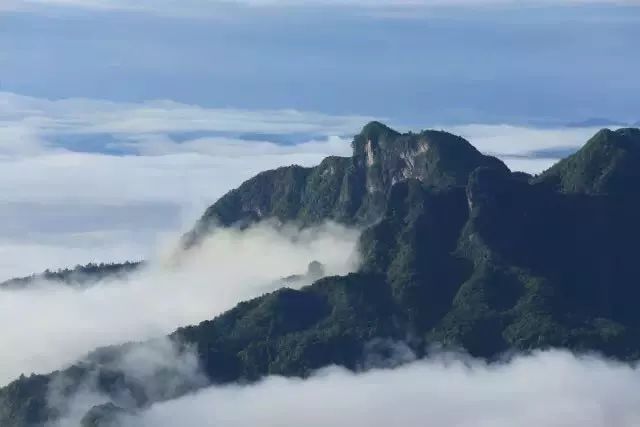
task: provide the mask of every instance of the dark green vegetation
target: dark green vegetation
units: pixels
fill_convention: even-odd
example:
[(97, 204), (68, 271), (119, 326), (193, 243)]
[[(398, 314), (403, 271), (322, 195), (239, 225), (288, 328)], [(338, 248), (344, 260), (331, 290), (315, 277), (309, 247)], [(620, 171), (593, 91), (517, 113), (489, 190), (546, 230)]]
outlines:
[[(213, 224), (240, 224), (271, 217), (311, 224), (330, 219), (365, 227), (359, 244), (364, 260), (359, 271), (348, 276), (324, 278), (299, 291), (284, 289), (243, 303), (214, 319), (176, 331), (170, 338), (181, 346), (193, 345), (208, 381), (215, 383), (255, 380), (270, 374), (303, 376), (332, 363), (359, 370), (372, 340), (404, 341), (421, 357), (432, 344), (464, 349), (475, 356), (491, 359), (506, 351), (559, 347), (579, 351), (595, 351), (624, 360), (640, 358), (640, 314), (634, 306), (640, 295), (636, 261), (640, 239), (640, 130), (600, 131), (584, 148), (536, 178), (509, 171), (499, 160), (481, 155), (464, 140), (440, 131), (401, 135), (379, 123), (371, 123), (354, 140), (354, 158), (329, 158), (316, 168), (287, 167), (261, 174), (228, 194), (208, 210), (186, 242), (193, 245)], [(5, 426), (32, 426), (58, 414), (46, 397), (49, 384), (63, 379), (71, 394), (86, 378), (99, 378), (98, 386), (118, 406), (132, 407), (117, 396), (134, 396), (135, 407), (166, 396), (148, 396), (143, 386), (116, 369), (110, 359), (137, 344), (98, 350), (84, 362), (56, 374), (21, 378), (0, 391), (0, 425)], [(91, 413), (102, 414), (100, 406)]]
[(637, 186), (640, 182), (640, 146), (638, 142), (640, 135), (640, 129), (621, 129), (617, 131), (611, 131), (606, 129), (599, 132), (577, 153), (559, 162), (550, 169), (541, 177), (540, 181), (550, 184), (561, 191), (569, 193), (577, 193), (627, 196), (632, 197), (637, 196)]
[(225, 195), (207, 210), (192, 232), (185, 236), (187, 246), (194, 244), (212, 228), (216, 226), (242, 225), (267, 218), (274, 218), (284, 222), (296, 222), (305, 226), (333, 220), (344, 224), (366, 226), (376, 222), (384, 213), (388, 193), (394, 184), (412, 178), (418, 179), (432, 188), (443, 188), (466, 185), (469, 174), (478, 167), (485, 166), (507, 169), (498, 159), (483, 155), (462, 138), (441, 131), (425, 131), (419, 134), (400, 134), (377, 121), (364, 126), (362, 132), (353, 139), (354, 156), (350, 158), (328, 157), (318, 167), (306, 168), (295, 166), (285, 167), (261, 173)]
[(65, 285), (74, 286), (85, 286), (94, 284), (104, 279), (118, 279), (141, 268), (143, 264), (142, 262), (127, 262), (123, 263), (102, 263), (98, 264), (92, 263), (85, 265), (79, 265), (71, 269), (67, 268), (54, 271), (47, 270), (42, 273), (24, 277), (11, 279), (0, 283), (0, 289), (13, 289), (26, 287), (39, 281), (58, 282)]

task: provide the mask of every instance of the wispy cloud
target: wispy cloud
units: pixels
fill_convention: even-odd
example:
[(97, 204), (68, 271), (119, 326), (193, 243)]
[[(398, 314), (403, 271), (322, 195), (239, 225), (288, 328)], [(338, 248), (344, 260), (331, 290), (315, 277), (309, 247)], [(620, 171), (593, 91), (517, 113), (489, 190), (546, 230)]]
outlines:
[[(100, 366), (123, 372), (130, 383), (134, 383), (138, 386), (137, 391), (138, 397), (142, 394), (153, 401), (165, 400), (180, 394), (180, 391), (196, 389), (207, 384), (206, 376), (201, 371), (197, 355), (191, 347), (181, 348), (168, 338), (158, 338), (129, 348)], [(90, 373), (78, 386), (78, 391), (69, 398), (65, 385), (69, 379), (63, 375), (55, 378), (49, 386), (47, 397), (48, 404), (63, 416), (55, 422), (46, 423), (48, 427), (65, 427), (81, 425), (85, 414), (94, 406), (103, 404), (110, 399), (98, 391), (98, 378)], [(121, 393), (117, 403), (130, 403), (136, 399), (129, 393)], [(95, 359), (95, 355), (89, 357)]]
[[(20, 328), (6, 328), (0, 336), (0, 347), (11, 350), (0, 354), (0, 384), (4, 384), (22, 374), (43, 373), (55, 370), (82, 357), (96, 347), (163, 336), (178, 327), (198, 323), (233, 307), (236, 303), (282, 287), (280, 279), (296, 274), (305, 274), (309, 263), (316, 260), (326, 265), (326, 274), (345, 274), (357, 268), (358, 259), (356, 251), (357, 231), (329, 224), (319, 228), (302, 231), (296, 228), (276, 228), (266, 223), (243, 231), (218, 229), (201, 247), (186, 254), (175, 250), (173, 243), (155, 249), (159, 252), (146, 269), (127, 278), (107, 281), (83, 290), (47, 282), (37, 283), (26, 289), (0, 289), (0, 325), (20, 325)], [(309, 285), (307, 279), (287, 286)]]

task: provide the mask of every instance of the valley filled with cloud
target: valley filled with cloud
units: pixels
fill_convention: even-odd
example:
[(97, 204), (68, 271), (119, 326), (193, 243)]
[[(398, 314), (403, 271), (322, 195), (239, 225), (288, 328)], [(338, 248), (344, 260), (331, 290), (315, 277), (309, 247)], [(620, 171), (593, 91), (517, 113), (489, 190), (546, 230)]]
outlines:
[[(24, 289), (0, 289), (0, 322), (5, 325), (20, 324), (20, 328), (6, 330), (0, 339), (1, 346), (14, 349), (3, 355), (0, 371), (0, 381), (3, 385), (22, 374), (43, 373), (55, 370), (79, 359), (98, 347), (161, 337), (178, 328), (212, 318), (242, 301), (256, 297), (284, 286), (299, 287), (309, 284), (319, 276), (305, 277), (309, 263), (317, 261), (323, 264), (327, 275), (345, 274), (355, 270), (359, 264), (356, 243), (359, 232), (331, 224), (315, 229), (300, 230), (294, 227), (277, 228), (272, 225), (264, 224), (244, 231), (224, 230), (215, 233), (197, 249), (185, 252), (175, 243), (175, 248), (168, 247), (142, 269), (122, 279), (112, 278), (84, 287), (65, 286), (59, 282), (40, 280)], [(299, 280), (283, 282), (284, 277), (302, 275)]]

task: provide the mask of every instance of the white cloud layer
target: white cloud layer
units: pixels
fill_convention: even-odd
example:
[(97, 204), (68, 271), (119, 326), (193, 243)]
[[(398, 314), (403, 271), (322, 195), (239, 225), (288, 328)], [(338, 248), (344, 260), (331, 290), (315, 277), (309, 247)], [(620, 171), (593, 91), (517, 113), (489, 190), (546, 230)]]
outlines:
[(275, 134), (306, 133), (316, 133), (324, 135), (340, 135), (351, 131), (371, 118), (366, 116), (340, 116), (294, 110), (248, 110), (228, 108), (207, 108), (164, 100), (151, 101), (137, 104), (78, 98), (73, 98), (54, 101), (50, 100), (19, 95), (7, 92), (0, 92), (0, 120), (12, 128), (20, 130), (36, 130), (40, 133), (66, 132), (80, 134), (86, 133), (153, 134), (175, 132), (212, 131), (222, 132), (227, 131), (255, 132)]
[(471, 124), (467, 125), (450, 127), (448, 130), (467, 139), (478, 149), (484, 153), (500, 157), (513, 171), (522, 171), (533, 174), (542, 172), (550, 167), (566, 154), (562, 155), (558, 152), (568, 153), (578, 149), (600, 129), (595, 127), (560, 128), (539, 128), (509, 125), (493, 125)]
[[(91, 261), (102, 262), (144, 258), (151, 256), (154, 245), (167, 234), (189, 228), (205, 208), (226, 192), (261, 171), (291, 164), (313, 166), (329, 155), (349, 156), (351, 152), (349, 137), (374, 118), (360, 115), (342, 116), (291, 110), (251, 110), (207, 108), (168, 101), (151, 101), (137, 104), (85, 99), (46, 100), (0, 91), (0, 219), (0, 253), (5, 254), (0, 264), (0, 280), (19, 275)], [(595, 128), (568, 128), (544, 129), (519, 126), (474, 124), (444, 128), (467, 138), (482, 151), (500, 156), (512, 169), (538, 173), (557, 161), (558, 153), (539, 154), (539, 150), (576, 149), (595, 132)]]
[[(236, 230), (218, 230), (199, 248), (185, 254), (167, 249), (165, 255), (161, 254), (146, 269), (125, 279), (100, 283), (86, 289), (75, 289), (55, 283), (40, 283), (23, 290), (0, 290), (0, 325), (21, 325), (3, 329), (0, 339), (0, 348), (12, 350), (0, 353), (0, 384), (4, 384), (22, 374), (45, 373), (59, 368), (79, 358), (96, 347), (163, 336), (178, 327), (197, 323), (212, 318), (239, 302), (282, 287), (279, 279), (296, 274), (305, 274), (309, 262), (316, 260), (326, 265), (326, 274), (345, 274), (355, 269), (358, 261), (356, 251), (357, 232), (330, 224), (316, 229), (301, 231), (292, 228), (276, 229), (266, 223), (241, 232)], [(295, 286), (308, 284), (304, 280)]]
[(474, 146), (484, 153), (503, 157), (516, 156), (530, 156), (540, 151), (561, 148), (571, 148), (576, 149), (583, 145), (599, 128), (588, 127), (584, 128), (536, 128), (503, 124), (499, 125), (470, 124), (469, 125), (449, 127), (449, 131), (458, 134), (471, 141)]
[[(104, 101), (77, 99), (52, 101), (6, 93), (0, 93), (0, 218), (0, 252), (6, 255), (0, 263), (0, 280), (43, 270), (92, 261), (101, 262), (150, 257), (155, 242), (166, 233), (175, 233), (190, 227), (205, 208), (226, 192), (261, 171), (290, 164), (315, 165), (328, 155), (350, 155), (349, 142), (335, 135), (350, 134), (371, 118), (360, 116), (344, 117), (294, 111), (249, 111), (234, 109), (209, 109), (163, 101), (140, 104), (122, 104)], [(234, 136), (195, 136), (177, 142), (174, 134), (183, 133), (252, 134), (275, 138), (301, 134), (299, 143), (287, 145), (246, 139)], [(64, 142), (79, 137), (84, 139), (72, 147), (64, 147)], [(125, 150), (123, 155), (102, 154), (106, 150)], [(310, 140), (304, 139), (306, 134), (318, 136)]]
[(640, 399), (637, 390), (640, 385), (640, 371), (634, 367), (594, 357), (578, 357), (562, 351), (550, 351), (517, 357), (506, 363), (491, 365), (457, 355), (443, 355), (390, 370), (373, 371), (362, 374), (354, 374), (335, 368), (323, 370), (308, 380), (269, 378), (257, 385), (247, 386), (212, 387), (194, 395), (155, 405), (138, 416), (124, 421), (120, 427), (154, 427), (218, 425), (228, 427), (246, 427), (258, 425), (290, 427), (303, 425), (311, 427), (339, 426), (362, 427), (414, 426), (501, 427), (634, 427), (640, 424)]

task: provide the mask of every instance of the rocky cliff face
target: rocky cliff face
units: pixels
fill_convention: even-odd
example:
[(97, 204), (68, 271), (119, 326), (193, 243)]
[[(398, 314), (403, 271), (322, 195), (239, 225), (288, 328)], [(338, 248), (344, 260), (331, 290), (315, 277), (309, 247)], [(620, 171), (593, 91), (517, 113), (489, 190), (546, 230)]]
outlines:
[(410, 179), (417, 179), (429, 187), (440, 188), (466, 184), (469, 174), (477, 167), (485, 166), (508, 170), (500, 160), (482, 154), (464, 139), (444, 132), (432, 131), (402, 134), (378, 122), (373, 122), (366, 125), (353, 141), (353, 156), (349, 158), (329, 157), (315, 168), (304, 168), (297, 166), (285, 167), (259, 174), (223, 197), (208, 209), (185, 239), (186, 246), (196, 243), (214, 226), (242, 225), (268, 218), (274, 218), (283, 222), (293, 221), (306, 225), (332, 220), (350, 225), (367, 226), (379, 220), (383, 214), (390, 189), (397, 183)]

